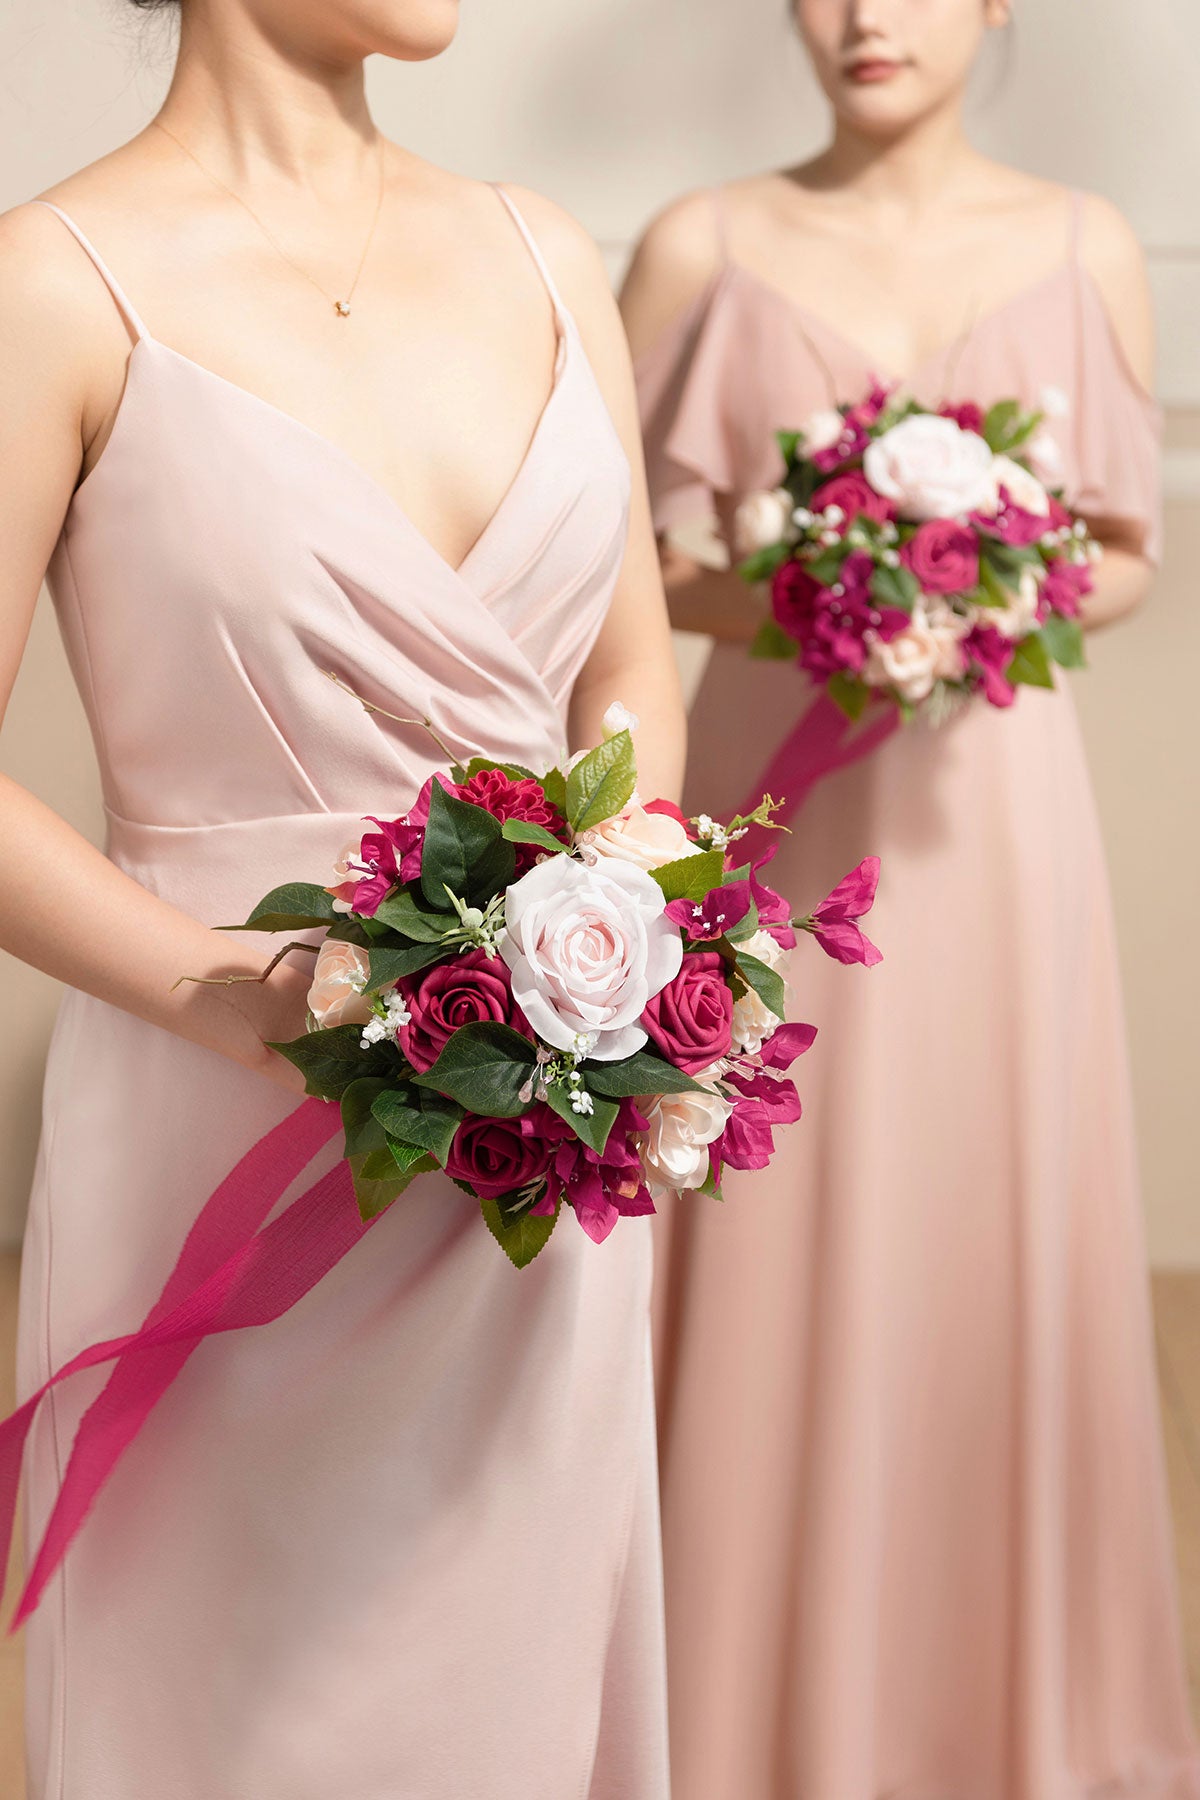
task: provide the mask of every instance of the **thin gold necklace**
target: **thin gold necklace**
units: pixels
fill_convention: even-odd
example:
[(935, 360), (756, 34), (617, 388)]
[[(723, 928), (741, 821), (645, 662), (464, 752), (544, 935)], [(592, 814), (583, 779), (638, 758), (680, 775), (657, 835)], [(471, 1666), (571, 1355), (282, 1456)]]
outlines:
[(183, 142), (157, 118), (151, 122), (178, 147), (201, 171), (204, 175), (246, 211), (280, 259), (306, 280), (331, 305), (339, 318), (346, 319), (351, 315), (353, 298), (364, 270), (376, 233), (383, 206), (386, 188), (385, 138), (379, 133), (379, 191), (370, 229), (354, 276), (343, 298), (333, 296), (304, 268), (288, 255), (258, 214), (243, 197), (211, 171)]

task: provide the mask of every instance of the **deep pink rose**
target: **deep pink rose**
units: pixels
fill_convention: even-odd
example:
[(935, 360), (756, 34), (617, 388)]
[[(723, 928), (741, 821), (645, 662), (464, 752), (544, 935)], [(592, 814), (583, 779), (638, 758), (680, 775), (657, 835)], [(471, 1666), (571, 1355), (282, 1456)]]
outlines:
[(809, 504), (814, 513), (822, 512), (832, 506), (838, 506), (845, 515), (844, 524), (837, 529), (844, 536), (857, 516), (861, 515), (881, 524), (895, 517), (894, 510), (889, 500), (874, 490), (860, 471), (849, 471), (833, 477), (816, 489)]
[[(482, 770), (454, 790), (460, 799), (479, 806), (499, 820), (517, 819), (542, 826), (554, 836), (565, 841), (567, 834), (566, 821), (548, 801), (540, 784), (534, 779), (509, 777), (502, 769)], [(541, 851), (537, 845), (517, 845), (517, 874), (532, 866)]]
[(730, 1051), (733, 999), (722, 956), (713, 950), (686, 953), (678, 975), (650, 1001), (642, 1017), (643, 1026), (666, 1060), (690, 1074), (709, 1066)]
[(501, 957), (490, 957), (478, 947), (401, 981), (399, 985), (410, 1013), (410, 1023), (400, 1028), (396, 1041), (415, 1070), (423, 1073), (433, 1066), (450, 1036), (466, 1023), (496, 1020), (532, 1038), (532, 1033), (511, 992), (509, 969)]
[(787, 633), (801, 641), (810, 624), (815, 609), (824, 591), (821, 586), (797, 560), (788, 560), (774, 575), (771, 588), (773, 614), (776, 621)]
[(963, 594), (975, 588), (979, 581), (979, 549), (975, 533), (967, 527), (950, 520), (935, 519), (922, 523), (900, 551), (901, 560), (911, 571), (927, 594)]
[(1065, 558), (1054, 558), (1048, 563), (1041, 587), (1041, 599), (1049, 609), (1069, 618), (1079, 617), (1082, 599), (1093, 590), (1094, 582), (1090, 566), (1085, 563), (1075, 563)]
[(965, 402), (957, 404), (948, 404), (939, 409), (940, 416), (951, 419), (963, 430), (982, 436), (985, 419), (984, 411), (976, 402)]
[(547, 1108), (537, 1107), (517, 1118), (497, 1119), (470, 1116), (458, 1128), (445, 1165), (448, 1176), (471, 1186), (481, 1197), (494, 1199), (511, 1194), (544, 1177), (549, 1167), (553, 1147), (545, 1128)]

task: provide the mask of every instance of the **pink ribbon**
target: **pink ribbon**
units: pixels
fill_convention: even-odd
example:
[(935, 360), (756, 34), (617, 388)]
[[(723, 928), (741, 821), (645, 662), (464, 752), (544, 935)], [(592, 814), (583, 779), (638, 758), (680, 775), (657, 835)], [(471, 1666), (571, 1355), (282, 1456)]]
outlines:
[(81, 1420), (55, 1505), (9, 1630), (15, 1632), (34, 1610), (107, 1480), (195, 1349), (210, 1335), (267, 1324), (282, 1316), (320, 1282), (370, 1228), (359, 1215), (348, 1164), (342, 1160), (268, 1224), (263, 1224), (287, 1189), (342, 1126), (337, 1107), (310, 1098), (252, 1147), (206, 1202), (157, 1301), (138, 1331), (88, 1347), (67, 1363), (0, 1425), (0, 1555), (7, 1557), (13, 1530), (24, 1446), (41, 1400), (72, 1375), (110, 1362), (116, 1364), (105, 1387)]
[[(870, 723), (854, 722), (825, 694), (814, 701), (776, 751), (753, 790), (739, 810), (744, 814), (754, 811), (764, 794), (783, 798), (783, 804), (773, 816), (776, 825), (785, 825), (801, 809), (812, 789), (824, 778), (861, 760), (889, 738), (900, 724), (900, 713), (893, 705), (882, 709)], [(755, 859), (772, 847), (773, 834), (769, 829), (754, 825), (738, 847), (738, 858)]]

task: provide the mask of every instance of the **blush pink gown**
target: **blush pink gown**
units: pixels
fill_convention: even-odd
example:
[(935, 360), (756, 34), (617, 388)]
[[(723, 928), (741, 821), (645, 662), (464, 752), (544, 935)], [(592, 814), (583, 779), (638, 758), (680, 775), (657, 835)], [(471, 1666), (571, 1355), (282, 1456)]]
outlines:
[[(871, 931), (887, 958), (877, 970), (843, 969), (802, 948), (795, 967), (796, 1013), (822, 1031), (799, 1073), (806, 1113), (768, 1172), (728, 1178), (724, 1207), (696, 1197), (659, 1218), (656, 1312), (675, 1800), (1197, 1800), (1200, 1783), (1184, 1688), (1158, 1422), (1124, 1031), (1103, 852), (1071, 694), (1024, 691), (1010, 715), (979, 705), (941, 732), (915, 726), (817, 790), (777, 853), (778, 886), (810, 905), (866, 853), (881, 854), (884, 874)], [(659, 529), (716, 515), (782, 474), (771, 435), (832, 401), (860, 397), (871, 373), (867, 354), (728, 258), (707, 290), (641, 362), (639, 377)], [(1075, 253), (1076, 228), (1064, 266), (992, 313), (904, 384), (925, 401), (1066, 392), (1071, 415), (1054, 423), (1081, 506), (1138, 522), (1151, 556), (1157, 549), (1156, 409), (1126, 368), (1097, 292)], [(717, 647), (695, 705), (687, 804), (720, 814), (742, 802), (809, 697), (796, 670)]]
[[(29, 1800), (667, 1800), (665, 1686), (649, 1332), (651, 1236), (635, 1224), (598, 1249), (577, 1229), (562, 1229), (528, 1272), (510, 1267), (468, 1199), (443, 1178), (424, 1178), (311, 1296), (275, 1326), (206, 1343), (189, 1364), (99, 1502), (28, 1633)], [(102, 764), (111, 856), (140, 882), (205, 922), (229, 922), (283, 876), (321, 881), (362, 813), (404, 810), (439, 759), (424, 734), (369, 715), (325, 677), (330, 669), (392, 712), (428, 712), (458, 755), (487, 752), (542, 766), (562, 753), (565, 703), (605, 615), (625, 546), (630, 472), (575, 327), (549, 281), (561, 339), (553, 394), (511, 490), (463, 566), (453, 570), (352, 458), (294, 419), (152, 339), (88, 244), (135, 339), (121, 414), (101, 460), (75, 495), (53, 563), (52, 588)], [(76, 991), (63, 1004), (48, 1068), (44, 1135), (23, 1268), (19, 1379), (25, 1392), (84, 1345), (135, 1326), (155, 1298), (199, 1206), (240, 1154), (297, 1103), (263, 1079)], [(31, 1525), (38, 1530), (86, 1395), (68, 1388), (41, 1424), (30, 1455)]]

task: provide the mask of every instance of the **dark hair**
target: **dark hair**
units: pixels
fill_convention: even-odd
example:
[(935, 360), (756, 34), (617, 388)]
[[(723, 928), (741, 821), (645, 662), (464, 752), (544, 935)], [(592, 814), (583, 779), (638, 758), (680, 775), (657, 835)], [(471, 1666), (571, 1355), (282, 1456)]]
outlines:
[(180, 0), (132, 0), (132, 4), (145, 10), (160, 10), (167, 6), (180, 4)]

